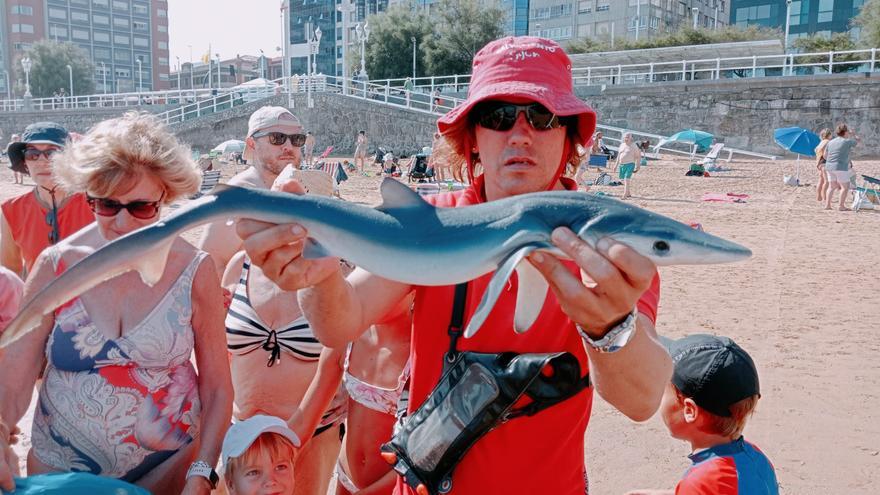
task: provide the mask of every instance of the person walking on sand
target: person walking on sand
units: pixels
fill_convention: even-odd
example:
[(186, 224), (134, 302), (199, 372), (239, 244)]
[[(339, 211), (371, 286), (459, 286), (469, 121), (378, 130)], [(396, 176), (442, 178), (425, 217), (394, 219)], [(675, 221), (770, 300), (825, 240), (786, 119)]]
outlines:
[(825, 150), (827, 145), (831, 140), (832, 136), (832, 132), (830, 128), (825, 128), (821, 130), (820, 135), (821, 140), (815, 149), (817, 160), (817, 169), (819, 177), (819, 180), (817, 188), (817, 200), (821, 203), (825, 201), (826, 191), (828, 184), (825, 168), (826, 159), (825, 156)]
[(623, 181), (624, 187), (624, 192), (622, 198), (626, 199), (631, 197), (630, 184), (633, 174), (639, 170), (641, 159), (641, 151), (634, 141), (631, 133), (624, 133), (623, 140), (619, 148), (616, 160), (616, 166), (618, 169), (618, 177)]
[(306, 138), (303, 150), (304, 156), (303, 162), (307, 167), (311, 168), (313, 164), (313, 154), (315, 146), (315, 138), (311, 131), (306, 132)]
[(365, 131), (360, 130), (356, 138), (354, 158), (355, 165), (359, 166), (359, 170), (362, 175), (367, 175), (366, 171), (364, 170), (368, 144), (368, 140), (365, 134)]
[(841, 189), (838, 205), (838, 210), (847, 211), (845, 204), (850, 185), (851, 178), (850, 151), (861, 141), (860, 137), (850, 130), (846, 124), (839, 124), (836, 130), (836, 137), (828, 142), (824, 150), (824, 155), (826, 160), (825, 167), (828, 183), (825, 201), (825, 209), (830, 211), (834, 189)]

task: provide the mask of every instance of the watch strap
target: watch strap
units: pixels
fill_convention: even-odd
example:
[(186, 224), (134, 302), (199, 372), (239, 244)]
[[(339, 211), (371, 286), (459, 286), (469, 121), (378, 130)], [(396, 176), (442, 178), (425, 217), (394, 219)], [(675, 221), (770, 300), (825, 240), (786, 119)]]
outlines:
[(202, 477), (208, 480), (211, 486), (212, 490), (216, 488), (219, 481), (219, 477), (214, 468), (204, 461), (199, 460), (192, 463), (189, 468), (186, 475), (187, 480), (194, 476)]
[(575, 324), (578, 332), (586, 344), (601, 353), (612, 353), (617, 351), (624, 347), (631, 339), (635, 332), (635, 324), (638, 314), (637, 308), (634, 308), (632, 312), (620, 323), (612, 328), (600, 339), (594, 339), (587, 334), (579, 324)]

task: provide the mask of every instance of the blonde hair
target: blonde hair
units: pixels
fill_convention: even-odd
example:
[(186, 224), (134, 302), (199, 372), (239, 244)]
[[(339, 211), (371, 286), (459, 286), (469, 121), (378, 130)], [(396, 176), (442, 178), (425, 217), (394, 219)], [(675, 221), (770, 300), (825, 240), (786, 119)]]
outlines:
[(294, 446), (288, 439), (281, 435), (270, 432), (266, 432), (258, 436), (245, 451), (244, 453), (237, 457), (230, 458), (224, 467), (224, 479), (229, 483), (235, 476), (237, 471), (256, 461), (261, 456), (268, 454), (269, 458), (273, 460), (279, 460), (286, 459), (290, 461), (292, 469), (296, 454), (296, 450)]
[[(736, 437), (740, 436), (745, 427), (749, 417), (753, 414), (760, 396), (756, 394), (741, 400), (728, 406), (730, 416), (726, 417), (715, 415), (700, 406), (700, 415), (706, 418), (702, 423), (700, 430), (706, 433), (714, 434), (729, 437)], [(676, 392), (679, 402), (682, 403), (687, 397), (679, 391), (676, 386)]]
[(141, 112), (129, 112), (120, 117), (106, 120), (95, 125), (80, 140), (75, 142), (53, 159), (53, 172), (56, 179), (64, 189), (76, 192), (85, 191), (97, 197), (107, 197), (117, 193), (124, 193), (146, 175), (154, 176), (162, 185), (165, 192), (164, 203), (169, 204), (179, 197), (195, 193), (200, 186), (201, 176), (198, 166), (191, 158), (189, 148), (179, 142), (155, 116)]
[(832, 135), (832, 130), (829, 128), (824, 128), (820, 131), (819, 135), (822, 140), (826, 140), (831, 139)]

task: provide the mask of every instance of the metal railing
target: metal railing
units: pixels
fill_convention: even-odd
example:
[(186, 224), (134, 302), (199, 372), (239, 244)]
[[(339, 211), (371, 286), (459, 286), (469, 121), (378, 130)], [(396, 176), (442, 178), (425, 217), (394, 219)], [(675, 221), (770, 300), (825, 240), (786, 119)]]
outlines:
[(10, 112), (27, 111), (40, 111), (74, 109), (125, 107), (143, 105), (172, 105), (193, 102), (211, 97), (216, 91), (210, 89), (197, 89), (193, 90), (183, 90), (140, 92), (86, 95), (40, 98), (31, 98), (29, 106), (25, 99), (6, 99), (0, 100), (0, 111)]
[[(880, 60), (877, 48), (831, 52), (805, 53), (686, 60), (638, 64), (624, 64), (573, 68), (574, 85), (611, 85), (661, 83), (670, 81), (734, 79), (761, 77), (814, 75), (835, 73), (880, 71)], [(430, 94), (437, 90), (443, 93), (457, 93), (467, 91), (470, 81), (470, 74), (432, 77), (422, 77), (411, 79), (413, 91)], [(399, 88), (405, 87), (407, 78), (372, 80), (373, 84)]]

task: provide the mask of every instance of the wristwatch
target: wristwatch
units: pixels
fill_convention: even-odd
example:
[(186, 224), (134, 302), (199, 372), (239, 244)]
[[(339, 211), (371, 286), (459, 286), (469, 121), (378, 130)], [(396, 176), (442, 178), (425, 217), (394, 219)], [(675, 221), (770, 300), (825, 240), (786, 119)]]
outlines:
[(592, 338), (576, 323), (576, 327), (579, 334), (587, 345), (600, 353), (612, 353), (617, 351), (624, 347), (632, 338), (635, 333), (635, 324), (638, 313), (637, 308), (634, 308), (624, 321), (612, 328), (601, 338), (597, 340)]
[(216, 489), (219, 481), (219, 476), (212, 466), (210, 466), (207, 462), (199, 460), (192, 463), (189, 468), (186, 474), (186, 480), (194, 476), (199, 476), (208, 480), (212, 490)]

